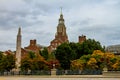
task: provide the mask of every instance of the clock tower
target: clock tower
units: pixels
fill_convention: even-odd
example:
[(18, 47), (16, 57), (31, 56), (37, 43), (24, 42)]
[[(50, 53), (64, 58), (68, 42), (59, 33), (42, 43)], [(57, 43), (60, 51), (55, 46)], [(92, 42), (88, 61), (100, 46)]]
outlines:
[(64, 22), (64, 20), (62, 12), (61, 12), (58, 25), (57, 27), (57, 31), (55, 37), (57, 39), (63, 40), (61, 41), (63, 42), (68, 42), (68, 37), (66, 33), (66, 28)]
[(50, 46), (48, 46), (48, 51), (51, 52), (57, 48), (60, 44), (67, 42), (69, 42), (68, 37), (66, 31), (65, 21), (63, 17), (62, 10), (61, 11), (60, 18), (59, 18), (57, 27), (57, 31), (55, 35), (55, 39), (52, 40), (50, 44)]

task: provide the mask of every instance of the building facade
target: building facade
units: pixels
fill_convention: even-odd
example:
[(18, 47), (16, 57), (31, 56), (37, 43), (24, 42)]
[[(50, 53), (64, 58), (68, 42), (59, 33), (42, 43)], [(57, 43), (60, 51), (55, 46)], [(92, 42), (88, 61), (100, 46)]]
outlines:
[(112, 45), (107, 47), (106, 48), (106, 52), (110, 52), (116, 54), (114, 55), (119, 55), (120, 57), (120, 45)]
[(78, 40), (80, 44), (84, 42), (86, 40), (86, 36), (84, 35), (80, 36), (79, 36)]
[(35, 40), (30, 40), (30, 44), (26, 47), (24, 49), (28, 52), (33, 51), (31, 52), (39, 53), (39, 52), (42, 48), (42, 47), (38, 45), (36, 40), (34, 39)]

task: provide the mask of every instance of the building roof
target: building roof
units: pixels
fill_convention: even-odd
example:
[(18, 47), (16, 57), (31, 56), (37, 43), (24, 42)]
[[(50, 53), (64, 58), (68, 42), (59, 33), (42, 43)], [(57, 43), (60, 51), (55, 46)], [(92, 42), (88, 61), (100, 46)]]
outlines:
[(117, 45), (111, 45), (107, 47), (106, 46), (106, 51), (112, 52), (112, 53), (116, 54), (120, 54), (120, 45), (119, 44)]

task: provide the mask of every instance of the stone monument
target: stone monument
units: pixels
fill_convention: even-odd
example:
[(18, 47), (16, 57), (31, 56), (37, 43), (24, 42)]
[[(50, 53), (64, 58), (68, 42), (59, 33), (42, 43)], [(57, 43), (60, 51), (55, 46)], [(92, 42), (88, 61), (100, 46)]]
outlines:
[(16, 65), (16, 71), (20, 71), (21, 59), (21, 28), (19, 28), (18, 31), (16, 44), (16, 63), (15, 61)]
[(56, 71), (55, 64), (53, 64), (53, 69), (51, 69), (51, 76), (56, 76)]

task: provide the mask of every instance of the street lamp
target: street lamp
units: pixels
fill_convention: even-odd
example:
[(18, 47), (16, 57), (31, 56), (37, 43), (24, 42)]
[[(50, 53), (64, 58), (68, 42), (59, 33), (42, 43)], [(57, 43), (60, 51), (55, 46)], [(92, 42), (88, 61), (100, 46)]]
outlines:
[(54, 51), (53, 54), (53, 69), (55, 69), (55, 55), (56, 51)]
[(104, 72), (108, 72), (107, 64), (105, 52), (104, 53), (104, 66), (103, 70)]

